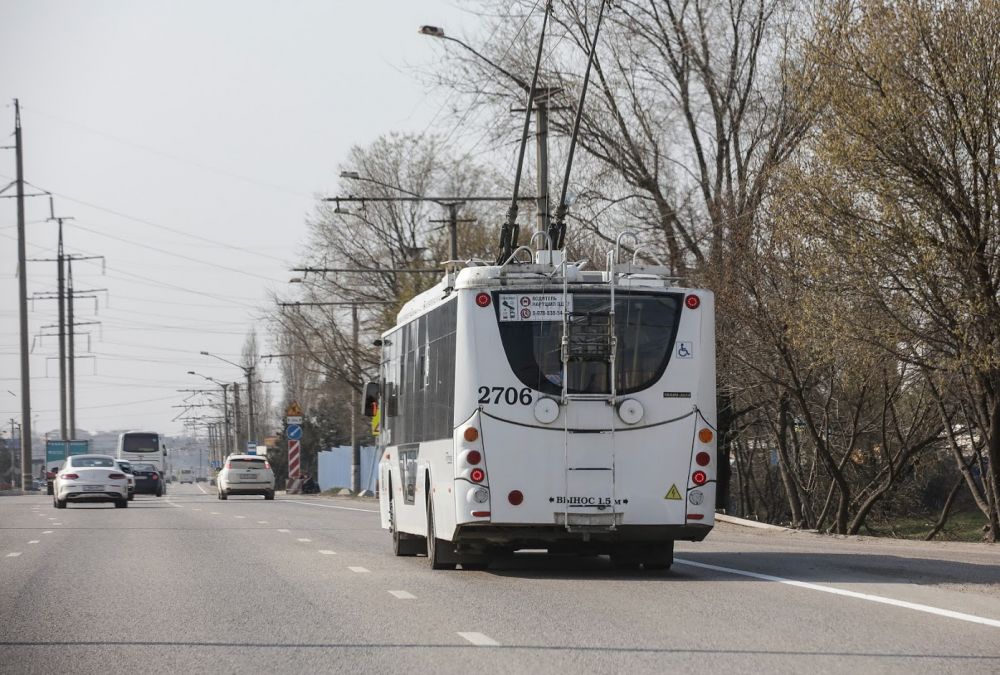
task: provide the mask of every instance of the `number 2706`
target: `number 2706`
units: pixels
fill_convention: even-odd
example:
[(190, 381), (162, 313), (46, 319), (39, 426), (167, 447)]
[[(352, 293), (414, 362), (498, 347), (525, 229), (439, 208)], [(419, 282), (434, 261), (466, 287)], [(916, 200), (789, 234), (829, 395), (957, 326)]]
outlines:
[(531, 390), (526, 387), (519, 390), (513, 387), (496, 387), (481, 386), (478, 388), (479, 396), (478, 402), (481, 404), (487, 404), (491, 403), (496, 404), (505, 403), (509, 405), (530, 405), (533, 399)]

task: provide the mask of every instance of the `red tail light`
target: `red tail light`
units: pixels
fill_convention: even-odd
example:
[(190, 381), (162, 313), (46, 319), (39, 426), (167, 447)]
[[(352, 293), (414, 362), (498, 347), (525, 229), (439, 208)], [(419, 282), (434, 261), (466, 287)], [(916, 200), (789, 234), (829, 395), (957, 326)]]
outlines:
[(118, 480), (126, 478), (126, 475), (122, 473), (110, 473), (107, 478), (114, 480)]
[(688, 295), (685, 299), (685, 304), (688, 309), (697, 309), (700, 305), (700, 298), (695, 295)]
[(472, 514), (473, 517), (489, 517), (491, 516), (491, 512), (489, 511), (473, 511)]
[(700, 520), (704, 518), (704, 514), (698, 514), (692, 513), (687, 515), (687, 519), (692, 520)]
[(74, 480), (79, 478), (78, 474), (72, 473), (68, 473), (66, 474), (62, 474), (60, 477), (65, 480)]
[(271, 468), (269, 464), (269, 462), (265, 461), (264, 466), (264, 468), (269, 470)]
[(476, 297), (476, 303), (479, 307), (483, 308), (488, 307), (491, 303), (491, 296), (487, 293), (479, 293)]
[(469, 451), (466, 457), (467, 461), (470, 465), (476, 465), (480, 463), (482, 459), (480, 451), (475, 450)]
[(508, 499), (511, 504), (515, 506), (520, 505), (523, 501), (523, 493), (518, 490), (513, 490), (508, 494)]
[(231, 462), (227, 462), (226, 465), (226, 469), (232, 469), (232, 464)]
[(158, 479), (158, 474), (154, 473), (153, 472), (150, 476), (151, 479), (155, 481), (156, 480)]
[(478, 483), (482, 482), (485, 477), (485, 472), (479, 468), (474, 468), (470, 473), (470, 478), (473, 482)]
[(695, 458), (698, 465), (701, 466), (706, 466), (711, 462), (711, 457), (709, 453), (705, 452), (698, 452)]
[(707, 474), (703, 471), (697, 470), (692, 475), (692, 482), (696, 485), (700, 486), (707, 482)]

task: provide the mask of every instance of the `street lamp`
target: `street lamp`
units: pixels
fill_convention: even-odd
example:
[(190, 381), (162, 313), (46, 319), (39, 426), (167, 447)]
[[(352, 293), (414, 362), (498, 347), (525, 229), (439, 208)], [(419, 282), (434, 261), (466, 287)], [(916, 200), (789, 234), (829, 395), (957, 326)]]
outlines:
[(549, 194), (548, 165), (548, 126), (549, 98), (560, 90), (558, 88), (536, 87), (532, 92), (532, 86), (522, 78), (512, 73), (461, 40), (447, 35), (441, 26), (423, 25), (418, 28), (418, 33), (439, 39), (450, 41), (455, 43), (515, 83), (529, 96), (529, 106), (531, 101), (531, 94), (534, 93), (536, 133), (536, 169), (537, 227), (544, 232), (549, 232), (548, 198)]
[[(224, 441), (225, 453), (233, 452), (233, 445), (230, 444), (231, 435), (229, 409), (228, 408), (228, 388), (231, 384), (227, 382), (222, 382), (211, 377), (189, 370), (187, 374), (199, 376), (216, 384), (222, 388), (224, 413), (223, 417), (224, 421)], [(225, 457), (219, 457), (220, 461)]]
[(201, 355), (212, 357), (236, 367), (242, 370), (245, 374), (247, 386), (248, 406), (247, 428), (248, 434), (248, 440), (256, 442), (255, 425), (255, 416), (253, 392), (253, 377), (255, 366), (253, 365), (247, 366), (241, 365), (219, 356), (206, 351), (200, 351)]

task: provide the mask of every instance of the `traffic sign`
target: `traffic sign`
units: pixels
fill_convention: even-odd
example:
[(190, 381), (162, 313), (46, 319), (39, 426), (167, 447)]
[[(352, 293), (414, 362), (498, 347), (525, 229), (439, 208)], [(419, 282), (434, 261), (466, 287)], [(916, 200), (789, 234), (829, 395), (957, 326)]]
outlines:
[(297, 424), (289, 424), (287, 428), (287, 435), (288, 439), (293, 440), (300, 440), (302, 437), (302, 426)]
[(297, 416), (302, 416), (302, 410), (297, 401), (292, 401), (286, 411), (286, 415), (294, 417)]
[(286, 424), (302, 424), (303, 418), (302, 416), (286, 416)]

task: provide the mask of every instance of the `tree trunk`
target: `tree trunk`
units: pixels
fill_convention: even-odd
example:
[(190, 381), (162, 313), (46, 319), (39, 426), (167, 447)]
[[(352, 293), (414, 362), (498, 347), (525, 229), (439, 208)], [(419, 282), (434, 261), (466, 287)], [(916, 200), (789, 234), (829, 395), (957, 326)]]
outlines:
[(949, 493), (940, 515), (937, 521), (930, 532), (925, 537), (925, 541), (930, 541), (936, 536), (946, 523), (956, 496), (965, 479), (960, 475)]

